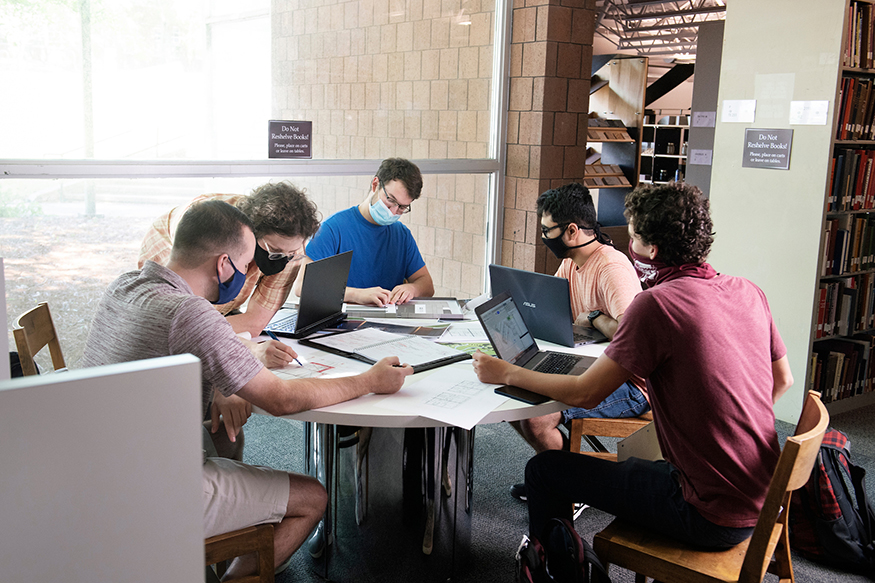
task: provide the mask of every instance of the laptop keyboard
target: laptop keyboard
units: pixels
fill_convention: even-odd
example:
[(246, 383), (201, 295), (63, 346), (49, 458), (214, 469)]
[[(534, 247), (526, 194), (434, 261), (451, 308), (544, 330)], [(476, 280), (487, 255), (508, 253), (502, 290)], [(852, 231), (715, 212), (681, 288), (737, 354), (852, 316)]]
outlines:
[(579, 356), (571, 354), (561, 353), (549, 353), (534, 369), (534, 371), (551, 374), (567, 374), (575, 365), (579, 361)]
[(276, 332), (287, 332), (291, 333), (295, 331), (298, 317), (298, 312), (269, 326), (270, 330)]

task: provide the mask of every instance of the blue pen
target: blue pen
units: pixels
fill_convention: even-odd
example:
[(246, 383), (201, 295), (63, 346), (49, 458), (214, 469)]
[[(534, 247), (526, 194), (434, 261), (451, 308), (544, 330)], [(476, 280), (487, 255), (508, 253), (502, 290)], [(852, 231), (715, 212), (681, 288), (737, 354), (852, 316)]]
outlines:
[[(272, 339), (278, 341), (280, 341), (279, 340), (276, 335), (272, 332), (268, 330), (263, 331)], [(293, 359), (299, 366), (303, 366), (301, 362), (296, 358)]]

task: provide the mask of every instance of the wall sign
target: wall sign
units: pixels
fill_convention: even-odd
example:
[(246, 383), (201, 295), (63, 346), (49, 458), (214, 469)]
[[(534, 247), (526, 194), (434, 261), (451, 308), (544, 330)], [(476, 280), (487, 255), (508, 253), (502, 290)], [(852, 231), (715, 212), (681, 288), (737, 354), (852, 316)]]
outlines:
[(312, 158), (311, 146), (312, 142), (312, 121), (293, 121), (269, 120), (269, 158)]
[(760, 129), (748, 128), (745, 132), (745, 139), (742, 166), (748, 167), (789, 170), (793, 130), (785, 129)]
[(721, 118), (721, 122), (736, 123), (753, 123), (755, 119), (756, 105), (756, 100), (724, 100)]

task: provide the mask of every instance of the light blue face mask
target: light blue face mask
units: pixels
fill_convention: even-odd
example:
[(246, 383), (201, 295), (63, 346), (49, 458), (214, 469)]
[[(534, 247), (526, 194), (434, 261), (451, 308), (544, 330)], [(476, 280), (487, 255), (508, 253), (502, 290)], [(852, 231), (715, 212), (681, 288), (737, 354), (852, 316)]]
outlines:
[(237, 270), (229, 256), (229, 260), (234, 270), (234, 274), (230, 280), (226, 282), (222, 282), (221, 278), (218, 272), (217, 266), (217, 277), (219, 281), (218, 289), (219, 295), (217, 301), (210, 301), (215, 305), (222, 305), (230, 302), (234, 300), (242, 289), (246, 280), (245, 274)]
[(388, 206), (384, 203), (378, 194), (376, 202), (369, 207), (371, 218), (379, 225), (385, 226), (393, 224), (400, 219), (400, 215), (396, 214), (389, 210)]

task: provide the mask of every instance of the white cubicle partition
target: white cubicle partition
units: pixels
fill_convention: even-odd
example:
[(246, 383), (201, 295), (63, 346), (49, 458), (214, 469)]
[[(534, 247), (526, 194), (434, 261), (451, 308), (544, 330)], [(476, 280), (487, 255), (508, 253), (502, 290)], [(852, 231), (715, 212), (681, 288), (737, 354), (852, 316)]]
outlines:
[(29, 583), (40, 581), (137, 583), (149, 581), (203, 581), (203, 555), (201, 405), (200, 361), (191, 354), (74, 371), (0, 381), (0, 579), (5, 583)]

